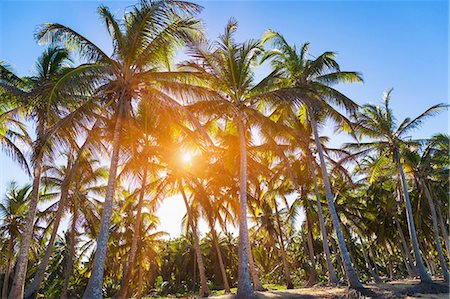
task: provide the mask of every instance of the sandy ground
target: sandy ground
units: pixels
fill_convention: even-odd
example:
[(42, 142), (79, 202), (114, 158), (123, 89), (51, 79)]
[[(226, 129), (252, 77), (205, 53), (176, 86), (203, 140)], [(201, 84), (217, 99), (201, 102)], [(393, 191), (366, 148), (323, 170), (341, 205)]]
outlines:
[[(322, 298), (326, 299), (363, 298), (375, 298), (388, 299), (399, 298), (414, 299), (419, 298), (442, 299), (449, 299), (449, 286), (443, 282), (437, 282), (431, 285), (421, 285), (418, 280), (402, 280), (380, 284), (369, 284), (365, 285), (367, 291), (363, 293), (358, 292), (347, 287), (329, 287), (317, 286), (309, 288), (304, 288), (291, 290), (277, 291), (257, 292), (257, 299), (279, 299), (283, 298), (296, 299), (313, 299)], [(222, 295), (224, 296), (209, 297), (216, 299), (233, 299), (234, 295)]]

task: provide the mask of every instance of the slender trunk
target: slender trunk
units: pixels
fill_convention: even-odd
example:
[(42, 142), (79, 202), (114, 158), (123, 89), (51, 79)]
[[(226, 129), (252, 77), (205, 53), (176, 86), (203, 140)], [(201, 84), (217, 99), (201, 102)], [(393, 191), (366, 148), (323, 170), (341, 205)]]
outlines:
[(97, 239), (97, 245), (93, 263), (93, 269), (86, 289), (83, 295), (83, 299), (102, 298), (102, 292), (103, 278), (106, 254), (108, 242), (111, 218), (113, 206), (113, 199), (115, 192), (115, 187), (120, 148), (120, 137), (122, 125), (122, 120), (124, 107), (123, 98), (124, 94), (122, 93), (119, 102), (119, 110), (117, 114), (117, 118), (114, 129), (113, 144), (113, 150), (110, 163), (109, 174), (106, 193), (102, 214), (99, 233)]
[(437, 216), (434, 203), (429, 190), (428, 187), (424, 181), (422, 177), (419, 176), (419, 180), (423, 188), (429, 204), (430, 210), (432, 217), (433, 226), (434, 230), (434, 235), (436, 243), (438, 254), (439, 259), (443, 274), (445, 281), (447, 281), (448, 282), (450, 278), (442, 247), (440, 239), (439, 232)]
[(33, 172), (33, 181), (32, 190), (30, 198), (29, 208), (26, 217), (24, 232), (22, 235), (19, 253), (15, 269), (15, 273), (13, 282), (9, 297), (10, 299), (23, 298), (25, 280), (27, 269), (29, 253), (30, 248), (33, 235), (35, 220), (39, 198), (40, 176), (41, 178), (43, 151), (43, 141), (39, 139), (44, 138), (45, 129), (44, 122), (41, 116), (38, 122), (38, 133), (37, 142), (39, 143), (38, 148), (36, 151), (36, 159)]
[(277, 202), (275, 197), (274, 202), (274, 204), (276, 219), (277, 224), (278, 228), (278, 233), (283, 265), (286, 279), (287, 289), (293, 289), (293, 283), (291, 279), (290, 272), (289, 263), (288, 263), (286, 251), (284, 242), (283, 233), (278, 207)]
[(420, 251), (414, 222), (413, 214), (410, 200), (405, 176), (398, 151), (398, 149), (395, 149), (394, 156), (399, 172), (405, 201), (407, 218), (408, 225), (410, 237), (413, 245), (413, 250), (416, 260), (416, 266), (418, 270), (420, 278), (422, 283), (428, 283), (432, 282), (431, 278), (428, 274), (424, 265)]
[(121, 282), (121, 286), (117, 295), (118, 298), (126, 298), (129, 286), (129, 281), (132, 274), (137, 248), (138, 239), (140, 235), (140, 229), (142, 209), (144, 200), (146, 181), (147, 183), (147, 168), (145, 164), (144, 168), (142, 180), (141, 185), (141, 189), (139, 193), (139, 199), (137, 208), (137, 212), (134, 224), (132, 241), (130, 251), (128, 257), (128, 261), (124, 271), (125, 275), (123, 277)]
[(345, 281), (346, 277), (346, 275), (345, 271), (341, 257), (341, 256), (338, 249), (335, 241), (333, 237), (331, 235), (330, 237), (330, 241), (332, 245), (333, 251), (335, 253), (336, 257), (337, 264), (339, 268), (340, 273), (342, 273), (342, 277)]
[(76, 228), (76, 224), (78, 217), (78, 212), (75, 204), (73, 212), (73, 216), (70, 233), (70, 238), (69, 240), (70, 244), (69, 256), (67, 260), (66, 267), (64, 271), (64, 282), (62, 291), (61, 295), (61, 299), (67, 299), (68, 291), (68, 287), (71, 275), (72, 275), (73, 267), (73, 261), (75, 256)]
[(256, 291), (267, 291), (267, 289), (263, 287), (259, 279), (258, 273), (254, 262), (252, 247), (251, 242), (249, 242), (248, 245), (248, 261), (249, 265), (250, 273), (252, 277), (253, 285), (253, 289)]
[(359, 238), (361, 245), (363, 256), (365, 260), (367, 269), (374, 279), (375, 283), (380, 284), (378, 283), (382, 283), (382, 281), (378, 274), (378, 273), (375, 272), (371, 262), (367, 251), (366, 250), (365, 245), (360, 235)]
[(311, 161), (311, 154), (309, 151), (307, 160), (311, 175), (313, 179), (315, 193), (316, 197), (316, 201), (318, 209), (318, 213), (320, 225), (322, 239), (322, 243), (325, 256), (327, 264), (329, 283), (332, 285), (338, 285), (339, 281), (336, 275), (336, 271), (332, 263), (331, 256), (327, 236), (327, 232), (321, 204), (320, 199), (319, 191), (317, 182), (317, 178), (314, 165)]
[(310, 277), (307, 283), (307, 287), (310, 287), (316, 284), (317, 282), (318, 275), (316, 269), (316, 264), (314, 251), (313, 244), (312, 225), (311, 224), (310, 217), (308, 212), (306, 212), (306, 221), (308, 233), (307, 234), (307, 245), (310, 261), (311, 259), (311, 270)]
[(65, 210), (66, 202), (68, 196), (69, 186), (72, 170), (71, 163), (69, 158), (67, 163), (67, 167), (69, 171), (66, 176), (65, 176), (61, 186), (61, 193), (59, 202), (55, 217), (51, 234), (49, 241), (47, 245), (45, 253), (40, 262), (37, 270), (32, 281), (29, 286), (23, 297), (27, 299), (36, 298), (41, 284), (44, 278), (46, 268), (47, 268), (51, 255), (53, 251), (53, 247), (57, 234), (61, 220)]
[(346, 271), (349, 281), (351, 287), (357, 289), (364, 289), (364, 288), (356, 272), (353, 267), (341, 229), (336, 210), (334, 204), (332, 192), (327, 170), (322, 146), (320, 142), (317, 126), (314, 115), (310, 115), (310, 119), (314, 135), (316, 145), (320, 160), (323, 178), (324, 183), (326, 192), (326, 196), (329, 208), (330, 215), (332, 219), (338, 240), (338, 244), (342, 257), (344, 263), (344, 267)]
[(136, 299), (140, 299), (142, 298), (143, 284), (143, 280), (142, 267), (143, 266), (139, 265), (138, 270), (138, 281), (137, 292)]
[(195, 224), (190, 206), (182, 185), (182, 181), (180, 179), (179, 184), (179, 188), (185, 204), (188, 216), (188, 221), (192, 231), (194, 242), (196, 256), (200, 279), (200, 297), (206, 297), (210, 295), (210, 291), (207, 282), (204, 265), (199, 241), (197, 228)]
[(404, 235), (399, 221), (396, 216), (395, 219), (395, 220), (398, 232), (399, 232), (400, 237), (403, 248), (406, 254), (407, 259), (406, 263), (409, 264), (409, 269), (411, 269), (411, 276), (413, 276), (417, 275), (417, 269), (416, 269), (414, 264), (413, 263), (413, 259), (412, 257), (408, 246)]
[(374, 270), (377, 276), (380, 277), (380, 276), (379, 272), (380, 273), (378, 269), (377, 262), (376, 262), (378, 258), (377, 253), (376, 255), (376, 250), (374, 254), (374, 251), (371, 246), (370, 248), (369, 246), (369, 251), (370, 253), (373, 257), (373, 262)]
[(239, 183), (240, 187), (239, 192), (239, 204), (240, 202), (239, 211), (239, 232), (238, 255), (238, 282), (237, 299), (246, 299), (252, 297), (254, 293), (251, 283), (249, 272), (249, 241), (247, 221), (247, 153), (245, 133), (245, 126), (242, 114), (238, 114), (237, 122), (239, 138), (240, 160)]
[(447, 255), (447, 256), (450, 261), (450, 244), (448, 231), (443, 219), (441, 209), (439, 203), (438, 203), (434, 206), (436, 206), (437, 213), (440, 225), (442, 230), (444, 241), (446, 247)]
[(0, 298), (7, 298), (8, 293), (9, 277), (11, 269), (11, 265), (13, 252), (13, 245), (14, 241), (12, 237), (11, 236), (9, 242), (8, 247), (8, 251), (7, 264), (4, 278), (2, 292), (2, 297)]
[(400, 248), (400, 251), (408, 274), (408, 277), (412, 278), (413, 277), (414, 277), (413, 271), (405, 253), (405, 249), (402, 245)]
[(227, 294), (231, 293), (230, 287), (228, 281), (225, 268), (223, 261), (222, 256), (219, 245), (218, 238), (217, 234), (214, 228), (214, 226), (212, 223), (211, 228), (211, 232), (213, 239), (213, 241), (217, 256), (221, 273), (224, 286), (225, 294)]

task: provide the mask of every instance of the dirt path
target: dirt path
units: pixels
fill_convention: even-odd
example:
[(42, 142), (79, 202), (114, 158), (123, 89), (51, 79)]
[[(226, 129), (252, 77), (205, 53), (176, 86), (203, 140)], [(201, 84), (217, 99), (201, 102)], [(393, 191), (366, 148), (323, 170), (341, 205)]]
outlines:
[[(367, 292), (362, 294), (347, 287), (329, 287), (317, 286), (309, 288), (305, 288), (279, 291), (257, 292), (257, 299), (316, 299), (321, 298), (325, 299), (364, 298), (374, 298), (387, 299), (400, 298), (413, 299), (417, 298), (444, 299), (449, 299), (449, 286), (443, 282), (439, 282), (429, 285), (423, 285), (417, 280), (403, 280), (380, 284), (369, 284), (365, 285)], [(234, 295), (224, 295), (222, 296), (209, 297), (216, 299), (233, 299)]]

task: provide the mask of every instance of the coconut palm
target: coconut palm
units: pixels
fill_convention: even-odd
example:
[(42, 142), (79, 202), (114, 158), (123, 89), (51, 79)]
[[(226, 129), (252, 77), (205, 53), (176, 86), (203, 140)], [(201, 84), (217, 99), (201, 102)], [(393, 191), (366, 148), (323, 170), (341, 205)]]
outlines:
[[(27, 78), (13, 77), (17, 80), (10, 80), (12, 75), (2, 72), (2, 79), (0, 83), (0, 88), (5, 95), (6, 101), (26, 112), (26, 118), (36, 123), (36, 138), (34, 142), (31, 158), (33, 163), (33, 182), (26, 227), (24, 232), (17, 263), (14, 280), (10, 295), (12, 298), (22, 297), (28, 261), (28, 255), (33, 233), (39, 195), (40, 178), (42, 170), (42, 165), (45, 154), (51, 154), (51, 143), (55, 141), (59, 143), (64, 142), (64, 136), (71, 135), (76, 127), (74, 122), (86, 112), (79, 94), (70, 94), (58, 85), (71, 69), (68, 65), (70, 61), (67, 49), (56, 47), (49, 47), (38, 59), (35, 70), (35, 76)], [(60, 130), (65, 126), (73, 129), (64, 130)]]
[(295, 46), (289, 45), (282, 35), (269, 30), (264, 37), (263, 42), (272, 42), (276, 48), (266, 52), (262, 60), (270, 59), (274, 71), (273, 75), (280, 88), (290, 88), (292, 93), (297, 93), (296, 97), (287, 98), (286, 102), (297, 107), (301, 106), (299, 100), (307, 101), (309, 105), (305, 111), (310, 122), (323, 176), (329, 210), (338, 239), (338, 243), (350, 285), (354, 288), (359, 289), (363, 287), (353, 267), (340, 227), (339, 219), (334, 206), (333, 194), (330, 183), (322, 145), (320, 141), (317, 120), (331, 118), (339, 123), (342, 129), (348, 128), (346, 118), (335, 109), (332, 105), (340, 106), (350, 112), (354, 112), (357, 106), (353, 101), (332, 87), (332, 85), (342, 83), (363, 82), (359, 73), (341, 71), (339, 65), (335, 60), (335, 52), (325, 52), (311, 61), (308, 56), (309, 43), (303, 44), (299, 52)]
[(359, 151), (352, 157), (367, 155), (375, 151), (379, 156), (386, 155), (392, 157), (397, 169), (398, 178), (402, 189), (406, 207), (406, 212), (409, 231), (417, 266), (421, 281), (425, 283), (431, 282), (431, 278), (428, 274), (423, 263), (422, 256), (420, 252), (411, 204), (406, 178), (400, 154), (400, 148), (406, 146), (413, 146), (417, 143), (407, 138), (407, 134), (421, 125), (424, 120), (435, 115), (448, 107), (443, 104), (438, 104), (429, 108), (414, 119), (406, 118), (398, 125), (390, 105), (391, 90), (385, 93), (383, 98), (384, 102), (384, 106), (377, 106), (370, 104), (363, 105), (363, 110), (356, 115), (358, 133), (362, 136), (373, 139), (369, 142), (362, 142), (347, 144), (345, 148)]
[(240, 206), (239, 217), (239, 244), (238, 249), (239, 265), (238, 291), (236, 295), (240, 298), (247, 298), (253, 294), (249, 272), (249, 247), (247, 217), (247, 178), (248, 163), (247, 159), (248, 143), (250, 139), (249, 130), (252, 126), (270, 130), (274, 126), (273, 122), (254, 108), (255, 104), (263, 100), (272, 101), (281, 97), (290, 95), (287, 90), (276, 90), (271, 84), (270, 76), (255, 84), (254, 81), (253, 68), (259, 55), (262, 51), (261, 44), (259, 40), (251, 40), (241, 43), (235, 42), (234, 35), (237, 29), (237, 22), (231, 18), (226, 27), (225, 31), (215, 43), (208, 42), (204, 43), (193, 43), (188, 50), (193, 59), (182, 64), (187, 70), (193, 72), (202, 82), (198, 86), (208, 94), (209, 98), (190, 107), (202, 115), (213, 115), (220, 119), (224, 120), (225, 125), (239, 138), (239, 200)]
[(97, 246), (93, 270), (84, 297), (89, 298), (100, 298), (102, 294), (102, 282), (114, 193), (119, 155), (121, 149), (120, 140), (124, 121), (132, 119), (133, 101), (145, 99), (147, 94), (155, 95), (153, 105), (162, 109), (179, 104), (172, 97), (170, 92), (178, 94), (188, 86), (177, 82), (184, 75), (180, 73), (161, 71), (167, 67), (177, 48), (183, 45), (184, 41), (194, 39), (198, 32), (198, 22), (192, 16), (199, 11), (200, 7), (192, 3), (180, 1), (142, 1), (127, 12), (121, 21), (117, 20), (106, 6), (99, 6), (98, 13), (106, 26), (110, 35), (113, 48), (113, 55), (109, 56), (87, 38), (62, 24), (46, 24), (38, 34), (39, 40), (57, 42), (74, 46), (88, 62), (78, 67), (71, 75), (79, 80), (71, 80), (75, 83), (91, 78), (98, 95), (105, 103), (112, 115), (113, 128), (112, 151), (107, 191), (105, 197), (101, 226), (97, 241)]
[(441, 267), (445, 281), (449, 281), (450, 278), (440, 238), (438, 219), (434, 200), (430, 190), (430, 186), (429, 182), (434, 172), (433, 165), (433, 150), (434, 143), (430, 141), (428, 145), (420, 154), (415, 150), (404, 149), (402, 155), (405, 159), (405, 164), (410, 167), (412, 174), (417, 182), (419, 188), (425, 196), (429, 207), (433, 225), (433, 230), (436, 246)]
[(6, 270), (3, 283), (2, 294), (2, 298), (7, 298), (8, 294), (8, 289), (10, 277), (9, 277), (13, 264), (14, 266), (15, 249), (18, 247), (21, 236), (24, 230), (25, 215), (28, 208), (30, 196), (31, 185), (27, 185), (23, 187), (19, 187), (14, 181), (9, 185), (5, 200), (0, 205), (0, 215), (2, 220), (0, 224), (0, 235), (7, 238), (6, 242), (2, 243), (2, 252), (6, 253)]

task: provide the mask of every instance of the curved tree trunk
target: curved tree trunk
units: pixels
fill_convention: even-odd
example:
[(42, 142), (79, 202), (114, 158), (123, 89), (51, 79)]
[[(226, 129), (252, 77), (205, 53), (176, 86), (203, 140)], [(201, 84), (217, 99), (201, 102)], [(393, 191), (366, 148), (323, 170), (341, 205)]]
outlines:
[(336, 271), (332, 263), (330, 250), (327, 237), (327, 233), (322, 209), (322, 205), (321, 205), (316, 173), (314, 165), (311, 161), (311, 154), (309, 151), (307, 160), (311, 175), (313, 179), (315, 193), (316, 197), (316, 201), (318, 209), (318, 213), (320, 225), (322, 239), (322, 243), (325, 256), (327, 264), (329, 283), (332, 285), (338, 285), (339, 281), (336, 275)]
[(45, 253), (40, 262), (37, 270), (32, 281), (29, 286), (23, 297), (27, 299), (36, 298), (38, 292), (41, 284), (44, 278), (46, 268), (47, 268), (51, 255), (53, 251), (53, 247), (57, 234), (62, 217), (64, 213), (66, 202), (68, 196), (68, 192), (71, 175), (73, 169), (70, 165), (70, 157), (67, 164), (67, 168), (70, 169), (62, 182), (60, 199), (58, 204), (58, 208), (56, 213), (50, 238), (48, 243), (46, 249)]
[(61, 299), (67, 299), (69, 281), (72, 274), (73, 268), (73, 262), (75, 255), (75, 245), (76, 226), (78, 211), (76, 210), (76, 206), (73, 207), (75, 207), (73, 211), (73, 216), (70, 233), (70, 240), (69, 238), (70, 246), (69, 255), (64, 272), (64, 282), (62, 291), (61, 295)]
[(402, 230), (401, 226), (397, 217), (395, 217), (395, 221), (400, 237), (403, 249), (402, 252), (405, 252), (404, 261), (405, 261), (405, 265), (407, 269), (409, 276), (411, 277), (415, 276), (417, 271), (414, 270), (414, 266), (412, 257)]
[(213, 239), (213, 241), (217, 256), (221, 273), (224, 286), (225, 294), (230, 294), (231, 292), (227, 277), (226, 272), (219, 245), (218, 238), (217, 234), (214, 228), (214, 225), (211, 225), (211, 232)]
[(3, 282), (2, 291), (2, 297), (0, 298), (7, 298), (8, 293), (9, 277), (11, 269), (12, 258), (13, 254), (13, 242), (14, 242), (13, 238), (10, 237), (9, 243), (8, 246), (8, 251), (7, 264), (4, 278)]
[(441, 227), (443, 233), (444, 241), (446, 246), (447, 256), (450, 261), (450, 243), (448, 231), (443, 219), (441, 209), (439, 204), (438, 202), (435, 206), (437, 211), (437, 214), (439, 219), (439, 223)]
[(367, 268), (374, 279), (375, 283), (379, 284), (383, 282), (382, 281), (378, 274), (374, 269), (370, 260), (368, 252), (366, 250), (365, 245), (360, 235), (359, 238), (359, 239), (361, 243), (361, 246), (364, 259), (365, 259), (366, 265)]
[(100, 226), (99, 234), (97, 238), (97, 244), (93, 264), (93, 269), (86, 289), (83, 295), (83, 299), (102, 298), (102, 291), (104, 267), (108, 242), (111, 218), (113, 206), (113, 199), (115, 192), (115, 187), (116, 179), (120, 148), (120, 136), (122, 125), (122, 119), (124, 106), (122, 99), (124, 95), (122, 94), (121, 96), (117, 118), (114, 129), (113, 144), (113, 151), (112, 153), (105, 199), (103, 204), (103, 208)]
[(318, 274), (317, 274), (315, 257), (313, 245), (312, 225), (311, 224), (310, 217), (308, 212), (306, 212), (306, 221), (308, 233), (307, 234), (307, 245), (310, 261), (311, 259), (311, 270), (310, 277), (308, 281), (306, 286), (309, 287), (313, 286), (318, 283), (317, 282)]
[(11, 290), (9, 296), (10, 299), (23, 298), (25, 280), (27, 269), (29, 252), (33, 235), (35, 220), (39, 198), (39, 193), (40, 181), (42, 169), (43, 147), (41, 138), (44, 138), (45, 127), (42, 119), (38, 124), (38, 133), (37, 142), (40, 143), (37, 150), (37, 156), (33, 172), (33, 181), (32, 190), (30, 198), (29, 208), (26, 217), (24, 232), (22, 236), (18, 259), (16, 265), (14, 278)]
[(432, 282), (431, 278), (428, 274), (424, 265), (420, 251), (414, 222), (413, 214), (410, 200), (405, 176), (398, 151), (398, 149), (395, 149), (394, 154), (394, 158), (397, 165), (400, 176), (401, 184), (403, 191), (405, 201), (407, 218), (409, 232), (413, 246), (413, 249), (416, 260), (416, 266), (420, 276), (421, 282), (428, 283)]
[(238, 278), (237, 299), (246, 299), (252, 297), (254, 293), (253, 290), (250, 279), (249, 270), (249, 239), (247, 221), (247, 153), (245, 133), (244, 120), (240, 113), (238, 116), (237, 122), (239, 138), (240, 160), (239, 183), (239, 204), (240, 202), (239, 211), (239, 226), (238, 261)]
[(134, 263), (135, 258), (137, 250), (138, 237), (140, 236), (140, 229), (142, 209), (144, 200), (145, 191), (145, 187), (147, 183), (147, 168), (145, 165), (141, 185), (141, 189), (139, 193), (139, 199), (138, 203), (136, 216), (133, 229), (133, 234), (131, 246), (126, 267), (124, 272), (125, 274), (122, 279), (121, 284), (119, 291), (117, 295), (118, 298), (126, 298), (129, 286), (129, 281), (132, 274)]
[(267, 289), (263, 287), (260, 281), (254, 260), (253, 256), (252, 245), (250, 241), (249, 240), (248, 247), (248, 262), (251, 276), (252, 276), (253, 285), (253, 289), (256, 291), (267, 291)]
[(197, 228), (194, 222), (192, 212), (185, 193), (182, 184), (181, 179), (179, 182), (179, 188), (185, 204), (188, 216), (188, 221), (192, 231), (194, 242), (196, 256), (200, 279), (200, 297), (206, 297), (210, 295), (210, 291), (207, 282), (205, 270), (199, 241)]
[(449, 278), (449, 274), (442, 247), (439, 234), (438, 222), (437, 221), (437, 216), (434, 203), (427, 185), (426, 184), (423, 179), (419, 175), (419, 180), (425, 192), (425, 194), (427, 198), (431, 213), (434, 231), (434, 235), (436, 243), (439, 259), (443, 274), (445, 281), (449, 282), (450, 276)]
[(284, 242), (283, 233), (280, 217), (278, 209), (278, 205), (275, 197), (274, 199), (274, 204), (276, 219), (277, 224), (278, 228), (278, 235), (279, 239), (282, 258), (282, 259), (284, 270), (286, 281), (287, 289), (293, 289), (293, 283), (291, 279), (290, 272), (289, 263), (288, 263), (286, 251)]
[(348, 277), (349, 281), (351, 287), (357, 289), (364, 289), (364, 288), (354, 268), (353, 267), (341, 229), (336, 210), (334, 204), (332, 192), (327, 170), (322, 146), (320, 142), (317, 126), (314, 115), (310, 115), (310, 119), (314, 135), (316, 145), (320, 160), (323, 178), (330, 215), (332, 219), (338, 240), (338, 244), (342, 257), (344, 263), (344, 267)]

